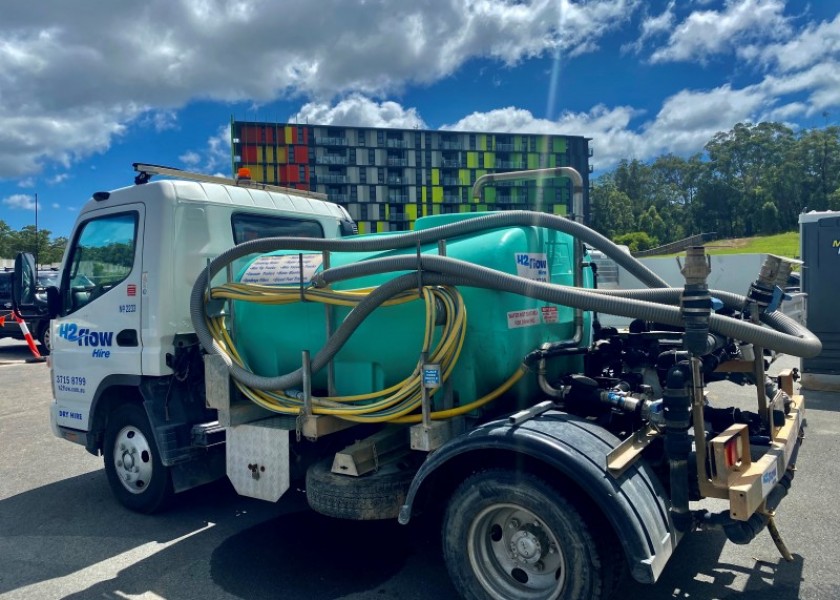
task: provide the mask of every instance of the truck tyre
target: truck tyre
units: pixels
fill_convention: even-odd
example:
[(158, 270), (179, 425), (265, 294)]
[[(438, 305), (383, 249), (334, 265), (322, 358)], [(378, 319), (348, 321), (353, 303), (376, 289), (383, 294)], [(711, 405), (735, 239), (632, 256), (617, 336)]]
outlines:
[(480, 471), (469, 478), (458, 487), (448, 504), (443, 523), (442, 537), (444, 558), (454, 585), (466, 599), (515, 598), (524, 600), (561, 599), (598, 599), (606, 597), (605, 578), (596, 544), (580, 513), (551, 485), (531, 474), (501, 469)]
[(131, 510), (148, 514), (156, 511), (163, 507), (173, 493), (173, 489), (169, 469), (163, 465), (145, 412), (142, 407), (135, 404), (126, 404), (118, 408), (109, 417), (106, 429), (103, 453), (106, 474), (113, 493), (122, 504)]
[(331, 473), (332, 460), (316, 462), (306, 472), (306, 497), (311, 508), (324, 515), (339, 518), (357, 520), (371, 520), (392, 519), (397, 517), (415, 473), (413, 469), (401, 468), (400, 463), (389, 463), (376, 472), (358, 477)]

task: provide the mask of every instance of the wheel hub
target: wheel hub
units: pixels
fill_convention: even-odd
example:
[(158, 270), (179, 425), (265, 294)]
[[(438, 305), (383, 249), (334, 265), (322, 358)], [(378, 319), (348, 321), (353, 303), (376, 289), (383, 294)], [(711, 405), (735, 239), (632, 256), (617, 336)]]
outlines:
[(147, 488), (151, 481), (153, 472), (152, 454), (151, 449), (147, 440), (140, 430), (135, 427), (127, 426), (120, 431), (116, 438), (113, 451), (114, 462), (119, 479), (124, 488), (133, 494), (140, 494)]
[(539, 561), (543, 554), (543, 546), (538, 538), (535, 534), (528, 530), (526, 526), (512, 535), (510, 541), (510, 547), (512, 551), (512, 557), (517, 561), (532, 565)]

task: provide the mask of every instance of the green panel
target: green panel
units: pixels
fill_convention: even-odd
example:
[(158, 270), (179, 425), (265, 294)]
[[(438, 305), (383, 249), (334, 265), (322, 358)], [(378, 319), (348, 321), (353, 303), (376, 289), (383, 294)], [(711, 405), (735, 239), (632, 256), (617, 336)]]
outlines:
[(539, 153), (543, 153), (547, 152), (548, 140), (547, 136), (539, 136), (537, 140), (536, 148)]
[(435, 215), (439, 215), (440, 213), (440, 205), (433, 205), (432, 210), (432, 214)]
[(555, 204), (553, 207), (553, 214), (560, 215), (566, 215), (567, 213), (567, 206), (564, 204)]
[(478, 153), (474, 151), (468, 151), (467, 154), (467, 168), (474, 169), (478, 167)]
[(440, 171), (437, 167), (432, 169), (431, 177), (432, 185), (436, 186), (440, 185)]
[(412, 222), (417, 219), (417, 204), (408, 204), (405, 208), (405, 214), (407, 219)]
[(556, 153), (563, 153), (567, 151), (567, 140), (562, 137), (554, 137), (553, 140), (553, 146), (552, 151)]
[(427, 187), (422, 185), (421, 190), (421, 199), (424, 204), (427, 200)]
[(459, 174), (458, 176), (460, 185), (470, 185), (470, 169), (459, 169)]
[(529, 153), (527, 156), (527, 169), (534, 169), (539, 168), (539, 155), (535, 153)]
[(496, 195), (496, 189), (491, 187), (485, 187), (482, 191), (483, 199), (486, 203), (491, 204), (495, 203)]
[(491, 169), (495, 169), (495, 152), (485, 152), (484, 157), (484, 164), (485, 168)]
[(470, 207), (469, 205), (461, 204), (463, 205), (459, 205), (458, 210), (459, 213), (465, 213), (470, 212)]
[(441, 203), (443, 200), (443, 188), (439, 186), (432, 186), (432, 198), (433, 202), (437, 203)]
[[(483, 151), (487, 151), (487, 145), (488, 139), (487, 141), (488, 136), (483, 134), (482, 134), (478, 136), (478, 148)], [(487, 164), (485, 161), (485, 166), (487, 166)]]

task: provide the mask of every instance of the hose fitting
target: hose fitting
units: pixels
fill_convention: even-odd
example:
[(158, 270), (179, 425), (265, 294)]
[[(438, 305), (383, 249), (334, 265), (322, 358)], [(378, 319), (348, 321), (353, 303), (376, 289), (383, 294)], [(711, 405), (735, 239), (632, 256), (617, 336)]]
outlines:
[(690, 364), (682, 362), (670, 368), (666, 380), (666, 388), (663, 394), (663, 405), (665, 429), (665, 450), (669, 460), (671, 499), (671, 515), (674, 526), (679, 532), (686, 532), (692, 527), (693, 519), (689, 506), (688, 461), (692, 446), (692, 437), (688, 434), (691, 423), (691, 399), (689, 387), (691, 376)]
[(681, 312), (685, 325), (685, 346), (690, 353), (696, 356), (701, 356), (709, 352), (709, 327), (712, 304), (707, 283), (707, 279), (711, 269), (702, 246), (688, 248), (686, 253), (685, 264), (680, 271), (685, 278), (685, 284), (680, 301)]

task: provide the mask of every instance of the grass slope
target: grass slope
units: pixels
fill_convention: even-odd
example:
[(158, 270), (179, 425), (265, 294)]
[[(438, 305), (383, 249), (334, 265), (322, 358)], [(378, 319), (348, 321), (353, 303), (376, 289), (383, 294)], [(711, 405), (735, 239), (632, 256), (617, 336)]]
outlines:
[(706, 250), (708, 254), (725, 254), (758, 253), (772, 254), (792, 258), (799, 258), (800, 250), (799, 231), (795, 231), (775, 235), (712, 241), (705, 245)]

